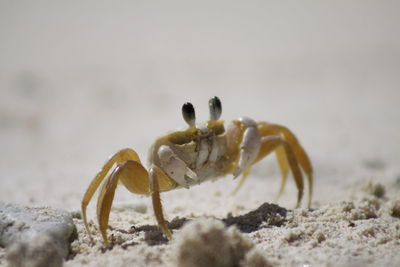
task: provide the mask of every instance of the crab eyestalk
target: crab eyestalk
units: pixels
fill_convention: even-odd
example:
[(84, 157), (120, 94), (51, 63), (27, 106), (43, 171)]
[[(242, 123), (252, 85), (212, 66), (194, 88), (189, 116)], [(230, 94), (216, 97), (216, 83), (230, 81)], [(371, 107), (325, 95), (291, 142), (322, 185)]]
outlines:
[(190, 102), (186, 102), (188, 103), (183, 104), (182, 109), (182, 113), (183, 117), (187, 124), (191, 127), (195, 126), (195, 111), (193, 106)]
[(217, 120), (220, 118), (222, 111), (222, 107), (220, 99), (216, 96), (215, 96), (209, 100), (210, 119), (211, 120)]

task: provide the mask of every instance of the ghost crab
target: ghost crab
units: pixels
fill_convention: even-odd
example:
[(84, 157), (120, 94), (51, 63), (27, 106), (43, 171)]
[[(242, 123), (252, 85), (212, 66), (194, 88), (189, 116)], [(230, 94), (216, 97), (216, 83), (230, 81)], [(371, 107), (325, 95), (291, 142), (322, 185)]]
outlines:
[[(292, 132), (284, 126), (262, 122), (256, 122), (252, 119), (243, 117), (231, 122), (225, 131), (224, 121), (219, 120), (222, 110), (221, 102), (218, 97), (214, 97), (209, 100), (210, 120), (203, 125), (195, 125), (195, 111), (192, 103), (185, 103), (182, 108), (182, 115), (188, 126), (186, 130), (172, 132), (156, 139), (149, 152), (149, 172), (144, 168), (137, 153), (129, 148), (123, 149), (111, 156), (90, 184), (82, 200), (82, 212), (84, 224), (91, 240), (92, 239), (87, 223), (86, 208), (96, 190), (105, 178), (97, 200), (97, 213), (99, 228), (105, 244), (109, 246), (106, 232), (108, 225), (110, 211), (117, 185), (122, 184), (132, 193), (151, 196), (156, 219), (159, 226), (167, 238), (171, 240), (172, 234), (164, 219), (160, 197), (160, 192), (181, 188), (188, 188), (194, 185), (230, 174), (235, 178), (242, 176), (234, 192), (238, 190), (246, 179), (253, 165), (274, 151), (282, 174), (282, 180), (278, 195), (279, 197), (283, 191), (289, 169), (292, 173), (298, 190), (296, 208), (300, 205), (303, 195), (304, 188), (302, 170), (306, 173), (309, 191), (308, 207), (311, 203), (313, 180), (311, 163), (306, 153)], [(108, 172), (115, 165), (113, 171), (107, 176)]]

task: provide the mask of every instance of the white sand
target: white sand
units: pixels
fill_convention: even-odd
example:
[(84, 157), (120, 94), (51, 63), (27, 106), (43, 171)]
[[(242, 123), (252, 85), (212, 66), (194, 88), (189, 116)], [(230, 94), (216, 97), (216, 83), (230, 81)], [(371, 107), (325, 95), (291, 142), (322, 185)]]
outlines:
[[(254, 2), (244, 5), (230, 3), (191, 5), (180, 3), (157, 4), (137, 3), (121, 5), (87, 3), (58, 5), (44, 0), (42, 4), (17, 2), (0, 4), (0, 145), (2, 153), (0, 157), (0, 200), (27, 205), (48, 205), (73, 211), (79, 211), (82, 196), (95, 173), (109, 155), (124, 147), (133, 147), (145, 161), (148, 147), (157, 136), (184, 126), (180, 113), (182, 103), (189, 100), (195, 105), (199, 122), (208, 119), (207, 100), (216, 94), (222, 99), (223, 117), (227, 121), (242, 116), (284, 124), (294, 131), (311, 157), (315, 169), (314, 212), (298, 210), (288, 214), (288, 223), (282, 227), (266, 228), (246, 235), (270, 263), (279, 265), (342, 266), (391, 266), (400, 262), (399, 219), (390, 215), (399, 198), (400, 114), (398, 106), (400, 77), (400, 40), (396, 30), (399, 25), (398, 2), (385, 3), (370, 1), (316, 3), (264, 4)], [(116, 243), (137, 242), (123, 250), (119, 244), (110, 251), (102, 252), (99, 235), (95, 247), (90, 247), (80, 219), (76, 220), (80, 238), (73, 243), (74, 258), (66, 262), (67, 266), (89, 265), (142, 266), (175, 263), (175, 244), (148, 246), (142, 233), (126, 234), (130, 227), (155, 223), (149, 199), (132, 195), (123, 188), (118, 188), (110, 220)], [(230, 178), (188, 189), (162, 194), (167, 219), (212, 216), (219, 218), (247, 213), (265, 202), (273, 201), (279, 185), (279, 172), (272, 156), (255, 167), (249, 179), (235, 197), (228, 195), (237, 183)], [(291, 180), (279, 204), (289, 209), (294, 206), (296, 190)], [(362, 189), (371, 181), (372, 185), (381, 184), (387, 191), (384, 198), (378, 198)], [(93, 203), (89, 208), (89, 216), (94, 222), (95, 208)], [(365, 218), (373, 205), (376, 218)], [(0, 248), (0, 263), (5, 263), (4, 250)]]

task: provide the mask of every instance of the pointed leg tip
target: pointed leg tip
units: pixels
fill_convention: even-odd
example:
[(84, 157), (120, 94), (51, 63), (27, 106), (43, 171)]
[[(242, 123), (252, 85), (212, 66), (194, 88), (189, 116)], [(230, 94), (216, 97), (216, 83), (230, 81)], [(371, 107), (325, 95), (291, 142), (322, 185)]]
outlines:
[(169, 226), (164, 226), (166, 227), (161, 227), (161, 229), (163, 233), (168, 240), (169, 241), (171, 241), (173, 237), (171, 230), (167, 227)]
[(230, 192), (229, 196), (233, 196), (236, 195), (240, 188), (240, 186), (237, 187), (233, 190)]
[(104, 239), (103, 242), (105, 247), (108, 248), (112, 248), (112, 246), (108, 240), (106, 239)]
[(173, 236), (171, 232), (168, 233), (170, 234), (166, 234), (167, 239), (170, 241), (173, 239)]
[(308, 209), (311, 209), (312, 204), (311, 200), (309, 200), (307, 206)]
[(241, 170), (237, 169), (233, 172), (233, 178), (234, 180), (240, 176), (241, 172)]

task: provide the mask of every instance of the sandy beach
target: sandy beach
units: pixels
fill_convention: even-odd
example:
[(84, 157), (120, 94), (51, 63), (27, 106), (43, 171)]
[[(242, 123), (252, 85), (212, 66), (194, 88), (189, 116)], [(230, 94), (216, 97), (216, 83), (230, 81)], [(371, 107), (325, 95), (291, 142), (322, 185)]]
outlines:
[[(63, 266), (389, 266), (400, 265), (400, 115), (398, 104), (400, 97), (400, 39), (397, 33), (400, 23), (398, 2), (358, 1), (298, 2), (282, 3), (251, 1), (245, 4), (237, 2), (203, 2), (196, 5), (178, 1), (151, 3), (136, 1), (116, 4), (91, 2), (55, 4), (51, 1), (0, 3), (0, 129), (0, 201), (32, 207), (47, 206), (72, 212), (78, 235)], [(285, 191), (277, 204), (285, 210), (284, 216), (275, 214), (281, 223), (274, 225), (267, 221), (248, 233), (223, 225), (221, 220), (248, 214), (266, 203), (273, 203), (279, 189), (280, 175), (274, 154), (254, 166), (246, 182), (237, 194), (231, 195), (238, 181), (229, 176), (186, 189), (175, 190), (160, 194), (167, 221), (189, 221), (173, 230), (173, 240), (167, 243), (154, 228), (156, 224), (150, 198), (132, 194), (121, 186), (117, 188), (110, 218), (109, 236), (114, 245), (112, 249), (105, 249), (97, 228), (95, 198), (88, 208), (89, 223), (95, 242), (91, 243), (84, 228), (80, 211), (82, 197), (88, 185), (107, 158), (121, 148), (133, 148), (145, 164), (149, 147), (158, 136), (187, 127), (181, 115), (181, 105), (189, 100), (195, 106), (198, 123), (209, 119), (208, 99), (216, 95), (222, 100), (222, 118), (227, 122), (243, 116), (284, 125), (294, 132), (309, 155), (314, 169), (314, 190), (311, 210), (307, 209), (305, 198), (300, 209), (295, 209), (297, 188), (290, 173)], [(7, 265), (7, 248), (0, 247), (0, 265)]]

